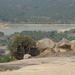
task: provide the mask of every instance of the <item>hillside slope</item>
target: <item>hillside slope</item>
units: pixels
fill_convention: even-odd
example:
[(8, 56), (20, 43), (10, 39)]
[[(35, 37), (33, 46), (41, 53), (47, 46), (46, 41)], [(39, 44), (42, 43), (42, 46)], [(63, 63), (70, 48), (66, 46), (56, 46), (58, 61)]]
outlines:
[(75, 0), (0, 0), (0, 19), (1, 23), (3, 21), (11, 22), (15, 22), (20, 23), (18, 22), (25, 23), (75, 23)]

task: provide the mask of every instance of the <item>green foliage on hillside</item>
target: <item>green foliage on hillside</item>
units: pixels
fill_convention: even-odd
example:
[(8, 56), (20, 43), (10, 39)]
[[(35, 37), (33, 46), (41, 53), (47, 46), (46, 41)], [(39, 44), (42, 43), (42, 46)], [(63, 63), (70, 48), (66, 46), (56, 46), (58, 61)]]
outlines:
[(69, 39), (67, 34), (65, 33), (59, 33), (56, 31), (51, 31), (45, 32), (47, 31), (43, 31), (39, 30), (41, 31), (23, 31), (19, 34), (23, 35), (27, 35), (32, 37), (31, 38), (37, 41), (41, 39), (46, 38), (46, 37), (51, 39), (56, 42), (59, 42), (62, 38), (66, 38)]
[[(62, 33), (58, 33), (57, 31), (47, 31), (49, 32), (38, 30), (40, 31), (22, 31), (20, 34), (18, 31), (19, 34), (24, 35), (28, 35), (29, 36), (36, 41), (40, 40), (44, 38), (49, 38), (56, 42), (58, 42), (63, 38), (65, 38), (69, 40), (70, 41), (75, 39), (75, 34), (74, 33), (70, 33), (70, 31), (65, 31), (64, 33), (60, 32)], [(9, 39), (16, 34), (18, 33), (15, 33), (13, 34), (9, 37)], [(74, 30), (73, 29), (73, 31), (74, 31)], [(72, 36), (72, 34), (73, 34), (73, 35)]]
[(51, 31), (45, 32), (47, 31), (40, 31), (42, 30), (38, 31), (23, 31), (19, 34), (23, 35), (27, 35), (32, 37), (31, 38), (37, 41), (41, 39), (46, 38), (46, 37), (51, 39), (56, 42), (58, 42), (63, 38), (65, 38), (69, 40), (69, 41), (74, 40), (75, 40), (75, 29), (72, 29), (72, 30), (58, 33), (57, 31)]
[(0, 0), (0, 20), (1, 22), (5, 22), (20, 23), (75, 23), (75, 1), (73, 0)]
[(43, 31), (39, 30), (41, 31), (23, 31), (19, 34), (23, 35), (27, 35), (32, 37), (31, 38), (37, 41), (39, 40), (47, 37), (52, 39), (52, 40), (57, 42), (61, 40), (63, 38), (67, 38), (67, 34), (61, 33), (56, 32), (58, 31), (51, 31), (45, 32), (47, 31)]

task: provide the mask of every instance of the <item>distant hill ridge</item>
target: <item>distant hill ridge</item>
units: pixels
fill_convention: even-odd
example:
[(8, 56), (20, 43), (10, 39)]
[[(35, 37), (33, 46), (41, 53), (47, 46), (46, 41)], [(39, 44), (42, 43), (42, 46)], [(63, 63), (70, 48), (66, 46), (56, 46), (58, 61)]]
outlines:
[(6, 22), (21, 23), (75, 23), (75, 0), (0, 0), (0, 20), (1, 22), (5, 22), (6, 20)]

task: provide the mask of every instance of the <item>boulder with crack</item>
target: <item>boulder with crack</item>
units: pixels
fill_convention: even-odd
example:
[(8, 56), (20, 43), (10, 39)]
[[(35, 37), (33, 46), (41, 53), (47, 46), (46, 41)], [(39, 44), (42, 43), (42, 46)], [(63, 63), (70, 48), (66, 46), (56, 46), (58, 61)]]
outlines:
[(60, 52), (66, 52), (67, 50), (71, 50), (71, 45), (70, 41), (66, 40), (68, 39), (63, 38), (60, 42), (56, 44), (55, 48), (53, 50), (55, 53)]
[(39, 50), (41, 52), (45, 51), (46, 49), (50, 49), (50, 50), (54, 48), (55, 46), (55, 42), (54, 42), (50, 39), (48, 38), (44, 38), (46, 39), (39, 40), (36, 44), (36, 46)]

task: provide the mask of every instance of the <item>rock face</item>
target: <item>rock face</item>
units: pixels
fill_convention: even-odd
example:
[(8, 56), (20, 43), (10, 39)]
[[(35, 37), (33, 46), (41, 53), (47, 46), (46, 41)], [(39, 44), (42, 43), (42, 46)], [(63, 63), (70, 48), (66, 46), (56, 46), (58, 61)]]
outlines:
[(50, 48), (51, 49), (55, 47), (55, 43), (50, 39), (49, 38), (45, 38), (45, 39), (40, 40), (36, 43), (36, 47), (41, 51), (39, 52), (43, 52), (45, 49)]

